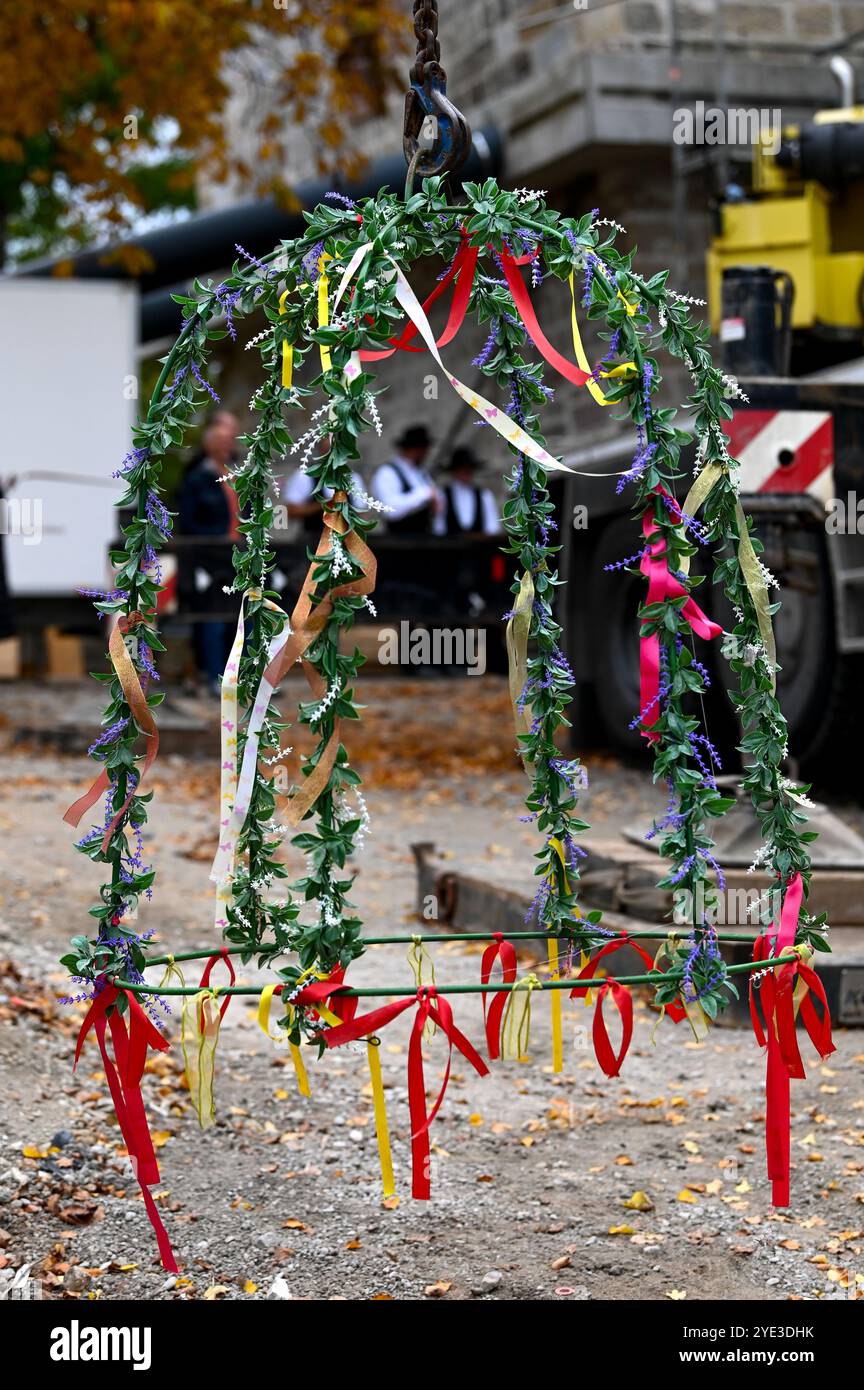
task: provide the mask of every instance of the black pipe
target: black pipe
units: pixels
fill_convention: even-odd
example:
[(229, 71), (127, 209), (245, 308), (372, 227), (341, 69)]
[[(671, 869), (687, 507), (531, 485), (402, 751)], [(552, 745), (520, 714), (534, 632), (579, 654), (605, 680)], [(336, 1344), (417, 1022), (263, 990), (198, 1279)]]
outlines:
[[(178, 306), (170, 297), (171, 292), (183, 292), (192, 278), (228, 268), (236, 258), (238, 242), (252, 255), (265, 255), (281, 240), (301, 235), (306, 225), (299, 211), (291, 213), (270, 200), (257, 200), (202, 214), (129, 239), (127, 243), (146, 252), (153, 265), (138, 275), (132, 275), (109, 254), (118, 248), (103, 246), (63, 259), (64, 267), (71, 263), (73, 276), (89, 279), (134, 279), (140, 288), (140, 341), (145, 342), (179, 332), (181, 314)], [(401, 190), (405, 180), (405, 162), (401, 154), (372, 163), (360, 178), (351, 182), (337, 181), (333, 176), (303, 183), (295, 190), (301, 208), (313, 208), (333, 187), (353, 198), (373, 196), (383, 188)], [(502, 144), (498, 132), (492, 127), (475, 134), (471, 153), (454, 180), (456, 185), (498, 174), (502, 164)], [(59, 259), (29, 264), (14, 274), (41, 277), (53, 276)]]

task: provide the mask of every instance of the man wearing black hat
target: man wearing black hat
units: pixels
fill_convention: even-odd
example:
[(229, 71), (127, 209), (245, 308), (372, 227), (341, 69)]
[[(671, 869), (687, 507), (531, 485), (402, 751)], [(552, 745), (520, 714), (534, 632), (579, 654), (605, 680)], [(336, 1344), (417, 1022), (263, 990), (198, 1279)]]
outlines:
[(482, 463), (470, 448), (461, 447), (454, 449), (447, 471), (450, 479), (443, 488), (444, 506), (433, 522), (433, 533), (440, 535), (452, 536), (463, 534), (498, 534), (501, 528), (496, 500), (491, 490), (476, 486), (475, 477)]
[(372, 481), (373, 495), (387, 507), (386, 517), (389, 531), (396, 534), (429, 534), (434, 519), (442, 509), (442, 499), (431, 478), (423, 465), (431, 444), (430, 436), (424, 425), (415, 425), (407, 428), (396, 442), (397, 452), (391, 460), (377, 468)]

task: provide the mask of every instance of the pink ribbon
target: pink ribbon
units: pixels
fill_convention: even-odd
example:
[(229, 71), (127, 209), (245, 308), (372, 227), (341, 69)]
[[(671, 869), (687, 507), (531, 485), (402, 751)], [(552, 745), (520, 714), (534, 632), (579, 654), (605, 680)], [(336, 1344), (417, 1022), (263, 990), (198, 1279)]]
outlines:
[[(657, 526), (653, 503), (643, 515), (642, 530), (648, 547), (639, 567), (648, 581), (647, 606), (683, 596), (686, 592), (685, 587), (669, 572), (665, 539)], [(652, 731), (660, 715), (660, 640), (656, 632), (642, 635), (640, 639), (640, 715), (644, 736), (651, 742), (656, 742), (660, 735)], [(688, 597), (681, 610), (683, 617), (698, 636), (708, 640), (720, 636), (723, 628), (708, 618), (692, 597)], [(659, 488), (657, 493), (664, 494), (666, 489)]]

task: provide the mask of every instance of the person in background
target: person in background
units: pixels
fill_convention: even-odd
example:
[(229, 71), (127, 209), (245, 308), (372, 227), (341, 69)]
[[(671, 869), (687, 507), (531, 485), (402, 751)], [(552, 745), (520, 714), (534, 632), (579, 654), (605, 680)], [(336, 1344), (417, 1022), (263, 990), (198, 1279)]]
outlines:
[[(304, 469), (298, 467), (285, 482), (282, 493), (282, 499), (286, 505), (287, 516), (292, 519), (299, 520), (304, 533), (320, 534), (322, 525), (323, 509), (320, 503), (313, 496), (313, 481)], [(359, 474), (352, 470), (352, 495), (355, 506), (362, 510), (361, 503), (365, 493), (363, 481)], [(328, 489), (328, 496), (333, 493)]]
[[(239, 539), (239, 505), (235, 488), (219, 480), (235, 461), (239, 421), (230, 411), (218, 411), (208, 419), (203, 433), (201, 450), (188, 466), (181, 487), (179, 500), (178, 535), (233, 539)], [(230, 643), (228, 623), (218, 620), (194, 624), (194, 637), (197, 665), (212, 691), (217, 695)], [(226, 547), (224, 559), (208, 556), (206, 569), (215, 595), (229, 579), (230, 557)], [(204, 568), (192, 554), (190, 562), (194, 583), (186, 589), (192, 599), (198, 573)]]
[(395, 534), (429, 534), (434, 518), (441, 512), (443, 505), (441, 496), (424, 466), (431, 443), (431, 438), (424, 425), (415, 425), (407, 428), (396, 442), (397, 452), (390, 461), (376, 469), (372, 482), (372, 494), (388, 508), (387, 515), (388, 531)]
[(447, 471), (449, 479), (442, 488), (444, 506), (434, 519), (432, 529), (435, 535), (450, 536), (465, 534), (495, 535), (500, 533), (501, 527), (496, 499), (489, 488), (478, 486), (475, 480), (482, 463), (469, 447), (454, 448)]

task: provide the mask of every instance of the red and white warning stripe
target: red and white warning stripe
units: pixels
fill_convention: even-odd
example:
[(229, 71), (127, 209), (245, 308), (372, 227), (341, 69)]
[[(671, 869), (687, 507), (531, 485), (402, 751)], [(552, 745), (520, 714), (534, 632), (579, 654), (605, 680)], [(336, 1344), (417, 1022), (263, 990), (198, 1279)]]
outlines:
[[(834, 495), (833, 463), (834, 459), (833, 419), (831, 412), (754, 410), (739, 410), (723, 427), (729, 441), (729, 452), (741, 465), (741, 489), (743, 493), (764, 493), (809, 494), (826, 504)], [(791, 456), (791, 462), (780, 461)]]
[(163, 582), (157, 594), (157, 612), (163, 616), (176, 613), (178, 609), (178, 570), (177, 559), (175, 555), (163, 555), (160, 559)]

